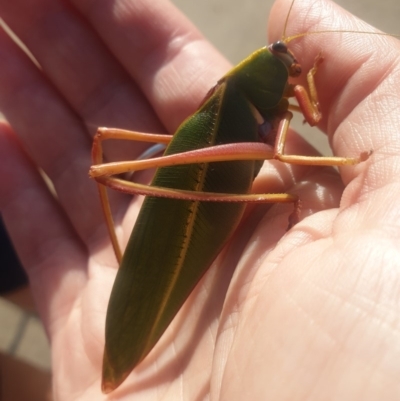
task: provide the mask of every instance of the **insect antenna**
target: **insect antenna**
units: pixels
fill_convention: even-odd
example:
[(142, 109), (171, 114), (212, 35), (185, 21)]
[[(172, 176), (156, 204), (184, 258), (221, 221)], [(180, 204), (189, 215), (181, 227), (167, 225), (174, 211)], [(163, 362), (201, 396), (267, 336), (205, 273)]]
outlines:
[(306, 36), (329, 33), (343, 33), (364, 34), (373, 35), (384, 36), (388, 36), (398, 38), (400, 38), (400, 35), (381, 32), (362, 31), (344, 30), (323, 30), (321, 31), (313, 31), (301, 33), (291, 36), (282, 39), (283, 42), (287, 44), (293, 40)]
[(293, 9), (293, 5), (295, 1), (296, 0), (292, 0), (292, 2), (288, 11), (284, 25), (284, 27), (282, 35), (282, 41), (286, 43), (289, 43), (287, 42), (286, 41), (286, 31), (288, 23), (289, 18), (291, 13), (292, 7)]
[(383, 36), (389, 36), (397, 38), (400, 38), (400, 35), (396, 34), (392, 34), (381, 32), (362, 31), (344, 30), (329, 30), (315, 31), (305, 32), (290, 36), (286, 38), (286, 32), (290, 15), (294, 4), (295, 0), (292, 0), (291, 4), (288, 11), (284, 25), (283, 33), (281, 39), (286, 45), (293, 40), (306, 36), (319, 34), (332, 33), (350, 33), (365, 34)]

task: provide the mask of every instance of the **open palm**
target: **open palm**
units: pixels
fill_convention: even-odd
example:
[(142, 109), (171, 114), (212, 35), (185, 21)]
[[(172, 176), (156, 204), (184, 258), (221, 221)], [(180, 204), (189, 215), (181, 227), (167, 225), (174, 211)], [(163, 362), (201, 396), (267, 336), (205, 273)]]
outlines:
[[(236, 400), (327, 399), (398, 399), (400, 395), (400, 251), (400, 210), (398, 198), (400, 191), (399, 43), (392, 38), (350, 34), (321, 34), (298, 39), (290, 45), (306, 72), (320, 50), (326, 58), (316, 77), (324, 117), (321, 126), (329, 135), (335, 155), (357, 156), (363, 151), (374, 150), (368, 162), (336, 172), (331, 168), (291, 167), (276, 162), (266, 163), (254, 185), (254, 192), (297, 192), (303, 201), (302, 221), (285, 234), (290, 205), (250, 207), (240, 228), (197, 287), (159, 343), (119, 389), (111, 394), (112, 399), (188, 400), (213, 399)], [(54, 391), (58, 400), (108, 399), (100, 391), (105, 312), (117, 265), (109, 242), (95, 185), (86, 177), (90, 162), (91, 137), (99, 125), (148, 132), (173, 132), (185, 116), (194, 111), (205, 93), (230, 66), (177, 10), (164, 0), (118, 0), (105, 2), (82, 0), (0, 0), (0, 15), (35, 57), (41, 69), (1, 31), (0, 36), (0, 107), (9, 122), (1, 125), (0, 146), (0, 210), (28, 276), (52, 346)], [(365, 30), (369, 29), (326, 0), (296, 2), (289, 21), (288, 34), (327, 29)], [(115, 193), (112, 197), (121, 242), (125, 244), (141, 202)], [(107, 159), (133, 159), (148, 145), (114, 143), (106, 148)], [(270, 38), (279, 39), (290, 1), (278, 0), (271, 14)], [(291, 153), (312, 154), (310, 146), (293, 133), (286, 150)], [(52, 196), (36, 167), (40, 167), (53, 181), (57, 196)]]

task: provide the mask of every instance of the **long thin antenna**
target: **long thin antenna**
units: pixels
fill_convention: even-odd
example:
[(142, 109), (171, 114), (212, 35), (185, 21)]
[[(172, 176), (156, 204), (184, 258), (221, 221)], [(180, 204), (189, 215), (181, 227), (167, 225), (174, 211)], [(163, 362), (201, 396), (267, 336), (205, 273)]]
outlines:
[(388, 36), (398, 38), (400, 37), (400, 35), (391, 34), (382, 32), (361, 31), (343, 30), (323, 30), (321, 31), (314, 31), (306, 32), (294, 35), (286, 38), (282, 38), (282, 41), (287, 44), (288, 43), (295, 39), (300, 38), (306, 36), (319, 34), (332, 33), (346, 33), (365, 34), (383, 36)]
[(295, 0), (292, 0), (292, 2), (288, 11), (285, 22), (282, 37), (282, 42), (283, 40), (286, 44), (285, 36), (286, 38), (286, 31), (290, 14), (294, 4)]
[(349, 33), (368, 34), (382, 36), (389, 36), (397, 38), (400, 38), (400, 35), (396, 34), (392, 34), (380, 32), (363, 31), (341, 30), (331, 30), (313, 31), (297, 34), (286, 38), (286, 32), (290, 15), (294, 4), (295, 0), (292, 1), (285, 20), (283, 32), (281, 40), (287, 44), (293, 40), (299, 38), (310, 35), (329, 33)]

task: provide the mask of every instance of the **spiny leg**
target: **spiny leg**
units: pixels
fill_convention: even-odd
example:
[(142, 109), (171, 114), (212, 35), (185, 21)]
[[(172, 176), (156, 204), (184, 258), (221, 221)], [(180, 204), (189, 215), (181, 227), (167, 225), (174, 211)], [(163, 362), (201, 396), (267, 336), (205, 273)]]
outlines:
[(292, 91), (291, 95), (295, 97), (298, 102), (299, 106), (299, 110), (303, 115), (305, 119), (310, 126), (315, 126), (321, 120), (322, 116), (319, 105), (318, 96), (316, 88), (315, 81), (314, 77), (317, 71), (319, 66), (323, 61), (321, 53), (315, 59), (313, 67), (308, 71), (307, 76), (308, 92), (304, 87), (300, 85), (296, 85), (292, 87)]
[[(92, 151), (92, 160), (94, 164), (99, 164), (103, 163), (103, 157), (102, 142), (110, 139), (129, 140), (147, 142), (168, 144), (172, 137), (168, 135), (154, 134), (141, 133), (127, 130), (102, 127), (98, 129), (93, 140)], [(111, 241), (118, 263), (120, 263), (122, 259), (122, 253), (116, 235), (114, 222), (112, 216), (109, 200), (106, 187), (98, 183), (98, 188), (102, 207)]]
[(285, 193), (243, 194), (236, 194), (194, 191), (174, 189), (154, 186), (137, 183), (114, 177), (104, 176), (95, 178), (100, 184), (127, 194), (136, 194), (148, 196), (155, 196), (180, 200), (215, 202), (234, 202), (257, 203), (293, 203), (294, 209), (289, 218), (289, 229), (298, 222), (298, 218), (300, 207), (300, 202), (297, 195)]
[(369, 152), (362, 152), (359, 157), (347, 157), (325, 156), (315, 156), (293, 155), (288, 155), (284, 154), (284, 150), (286, 141), (287, 134), (291, 120), (293, 116), (291, 112), (286, 112), (280, 122), (277, 133), (273, 158), (285, 163), (303, 165), (326, 166), (335, 166), (354, 165), (359, 163), (368, 159), (369, 155)]
[[(288, 111), (283, 116), (278, 128), (275, 143), (274, 159), (290, 164), (313, 165), (335, 166), (354, 165), (366, 160), (369, 156), (369, 152), (363, 152), (358, 158), (348, 157), (338, 157), (290, 155), (285, 155), (284, 150), (287, 134), (292, 117), (292, 113)], [(294, 111), (301, 112), (309, 125), (314, 127), (321, 120), (322, 116), (319, 106), (318, 97), (314, 78), (319, 66), (323, 61), (323, 57), (320, 53), (316, 58), (313, 66), (309, 71), (307, 75), (308, 91), (301, 85), (296, 85), (289, 87), (288, 96), (294, 96), (300, 105), (290, 105), (289, 108)]]
[[(277, 203), (285, 203), (289, 202), (294, 204), (294, 210), (289, 219), (289, 229), (298, 221), (299, 205), (298, 197), (290, 194), (245, 194), (245, 195), (188, 191), (157, 187), (141, 184), (114, 177), (114, 175), (152, 168), (186, 164), (240, 160), (264, 160), (273, 158), (273, 149), (268, 145), (261, 143), (234, 143), (204, 148), (192, 151), (149, 159), (99, 164), (91, 166), (89, 173), (91, 177), (96, 179), (99, 184), (101, 193), (106, 195), (105, 185), (121, 192), (186, 200), (201, 201)], [(109, 209), (108, 198), (103, 196), (102, 201)], [(111, 212), (107, 216), (107, 224), (112, 224)], [(117, 243), (115, 234), (113, 244), (115, 250)], [(109, 231), (114, 231), (113, 224)]]
[(284, 147), (289, 124), (293, 114), (287, 111), (283, 116), (279, 126), (274, 151), (269, 145), (261, 143), (238, 143), (215, 146), (192, 151), (149, 159), (93, 165), (90, 170), (90, 176), (98, 181), (100, 194), (114, 249), (119, 260), (122, 255), (117, 242), (105, 185), (126, 193), (159, 196), (187, 200), (245, 202), (291, 202), (295, 203), (295, 209), (290, 218), (290, 228), (297, 219), (299, 208), (298, 200), (293, 195), (281, 194), (244, 195), (230, 194), (218, 194), (183, 191), (166, 188), (158, 188), (136, 183), (110, 176), (127, 172), (176, 165), (237, 160), (260, 160), (277, 159), (283, 162), (294, 164), (335, 166), (356, 164), (366, 159), (365, 155), (358, 158), (330, 157), (321, 157), (284, 154)]
[(99, 127), (95, 135), (93, 140), (92, 151), (92, 160), (94, 164), (101, 164), (103, 161), (102, 141), (113, 139), (114, 140), (126, 140), (143, 142), (160, 143), (168, 144), (172, 139), (172, 135), (145, 133), (120, 129), (113, 128)]
[(94, 178), (114, 175), (153, 168), (173, 166), (178, 165), (227, 161), (250, 160), (263, 160), (272, 159), (274, 155), (273, 148), (269, 145), (257, 142), (243, 142), (241, 143), (236, 143), (220, 145), (179, 153), (148, 159), (128, 161), (104, 163), (91, 166), (89, 173), (90, 177)]

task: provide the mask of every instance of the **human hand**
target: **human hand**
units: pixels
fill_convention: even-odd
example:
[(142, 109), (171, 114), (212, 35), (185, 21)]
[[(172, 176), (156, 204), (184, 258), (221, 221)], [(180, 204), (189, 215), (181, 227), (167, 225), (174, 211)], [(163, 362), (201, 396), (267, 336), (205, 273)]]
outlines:
[[(253, 209), (228, 246), (202, 280), (154, 350), (111, 396), (115, 399), (233, 399), (298, 398), (312, 393), (315, 398), (365, 398), (396, 398), (399, 348), (397, 290), (399, 257), (396, 242), (399, 222), (396, 134), (399, 126), (397, 82), (396, 43), (395, 39), (361, 35), (329, 34), (306, 37), (289, 45), (306, 71), (321, 50), (326, 58), (316, 78), (323, 115), (322, 128), (328, 132), (335, 154), (351, 157), (371, 148), (375, 151), (368, 162), (341, 170), (341, 178), (347, 186), (344, 194), (339, 175), (333, 169), (284, 166), (267, 162), (253, 189), (264, 192), (285, 190), (301, 195), (304, 219), (282, 238), (290, 209), (281, 205)], [(73, 0), (74, 11), (55, 1), (36, 0), (34, 10), (26, 10), (26, 0), (0, 1), (0, 13), (41, 64), (41, 72), (0, 33), (0, 106), (17, 135), (3, 124), (0, 139), (0, 210), (29, 277), (38, 306), (52, 344), (54, 388), (57, 399), (99, 399), (105, 311), (116, 268), (94, 185), (87, 177), (93, 128), (105, 125), (150, 132), (174, 131), (181, 120), (194, 110), (207, 91), (228, 68), (227, 63), (208, 45), (196, 30), (167, 3), (120, 1), (112, 5)], [(308, 3), (296, 2), (290, 18), (288, 34), (321, 29), (352, 29), (330, 2)], [(137, 198), (130, 202), (118, 194), (111, 200), (122, 223), (120, 236), (125, 243), (141, 203)], [(281, 36), (289, 1), (279, 1), (271, 14), (270, 36), (274, 41)], [(125, 144), (113, 144), (106, 150), (106, 157), (129, 159), (141, 154), (145, 144), (129, 147)], [(313, 150), (294, 134), (287, 148), (289, 153), (308, 154)], [(52, 179), (59, 198), (52, 197), (35, 169), (40, 166)]]

